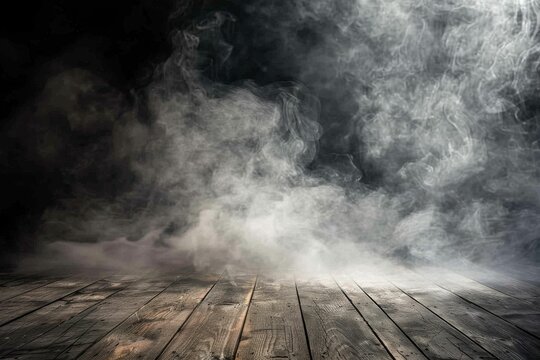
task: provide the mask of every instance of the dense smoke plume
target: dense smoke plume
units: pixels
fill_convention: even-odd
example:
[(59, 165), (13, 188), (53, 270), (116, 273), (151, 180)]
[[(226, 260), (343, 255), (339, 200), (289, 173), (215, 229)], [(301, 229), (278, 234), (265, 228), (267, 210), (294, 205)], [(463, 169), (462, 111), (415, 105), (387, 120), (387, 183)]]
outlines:
[[(49, 79), (33, 105), (18, 113), (9, 135), (20, 140), (41, 166), (62, 168), (63, 180), (71, 190), (70, 196), (56, 200), (42, 215), (37, 236), (40, 252), (53, 255), (55, 261), (86, 266), (141, 267), (186, 263), (203, 269), (228, 263), (310, 269), (352, 266), (381, 258), (413, 262), (442, 261), (459, 258), (486, 262), (537, 261), (540, 230), (539, 124), (540, 5), (536, 0), (318, 0), (310, 1), (243, 1), (227, 9), (210, 10), (170, 35), (175, 52), (155, 70), (152, 83), (142, 92), (126, 94), (86, 69), (65, 69)], [(143, 117), (143, 101), (150, 117)]]

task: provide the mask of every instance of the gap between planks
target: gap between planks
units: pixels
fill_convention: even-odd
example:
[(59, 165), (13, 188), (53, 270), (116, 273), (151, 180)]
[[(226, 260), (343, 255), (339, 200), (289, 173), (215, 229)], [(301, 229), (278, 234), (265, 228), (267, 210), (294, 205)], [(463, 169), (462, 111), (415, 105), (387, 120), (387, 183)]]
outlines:
[[(131, 295), (138, 297), (136, 310), (123, 311), (123, 318), (117, 317), (106, 326), (95, 326), (96, 322), (123, 305), (130, 297), (117, 297), (128, 288), (123, 289), (85, 310), (80, 314), (44, 334), (40, 334), (32, 346), (16, 350), (13, 355), (21, 359), (71, 359), (80, 356), (85, 360), (109, 354), (131, 354), (127, 358), (176, 358), (257, 359), (280, 358), (299, 359), (345, 359), (349, 358), (374, 359), (390, 358), (395, 359), (456, 358), (465, 354), (474, 358), (533, 358), (537, 356), (538, 338), (519, 327), (513, 318), (504, 319), (503, 307), (489, 303), (491, 308), (477, 304), (490, 298), (473, 297), (472, 289), (486, 289), (473, 280), (448, 290), (442, 280), (413, 280), (413, 287), (405, 281), (406, 277), (382, 281), (387, 284), (379, 288), (360, 276), (354, 279), (334, 278), (329, 281), (272, 280), (252, 275), (236, 275), (226, 279), (220, 278), (195, 291), (194, 297), (185, 304), (168, 313), (168, 305), (173, 307), (178, 296), (183, 299), (182, 289), (190, 287), (188, 279), (182, 286), (180, 277), (151, 296), (161, 285), (154, 286), (155, 290), (132, 289)], [(472, 323), (468, 325), (465, 317), (456, 310), (464, 310), (477, 316), (487, 316), (489, 322), (498, 326), (494, 329)], [(523, 339), (524, 344), (493, 344), (493, 338), (503, 340), (508, 335)], [(17, 318), (16, 322), (71, 295), (66, 295)], [(39, 292), (45, 285), (15, 296), (25, 298), (27, 293)], [(508, 304), (517, 299), (503, 294)], [(162, 338), (155, 340), (156, 330), (166, 328), (159, 334)], [(74, 339), (69, 333), (74, 328), (79, 336)], [(493, 297), (501, 293), (489, 288)], [(52, 346), (54, 350), (52, 354), (43, 353)], [(110, 297), (113, 305), (104, 306)], [(488, 334), (491, 338), (483, 339), (482, 334)], [(279, 332), (273, 327), (284, 326)], [(429, 290), (426, 295), (421, 290), (425, 288)], [(214, 325), (221, 329), (213, 332)], [(114, 346), (120, 338), (120, 346)]]

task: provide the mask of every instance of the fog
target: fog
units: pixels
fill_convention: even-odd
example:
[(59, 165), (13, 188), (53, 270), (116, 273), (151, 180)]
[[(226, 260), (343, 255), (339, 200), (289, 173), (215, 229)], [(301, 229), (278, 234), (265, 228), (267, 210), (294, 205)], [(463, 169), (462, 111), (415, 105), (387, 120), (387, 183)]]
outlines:
[[(70, 196), (57, 198), (41, 215), (34, 255), (22, 258), (21, 267), (65, 266), (86, 268), (139, 269), (192, 266), (199, 270), (228, 266), (280, 268), (306, 272), (381, 266), (385, 264), (431, 264), (461, 260), (493, 265), (538, 262), (540, 203), (538, 125), (540, 3), (533, 0), (367, 0), (345, 1), (316, 0), (287, 2), (253, 1), (238, 5), (242, 11), (210, 11), (170, 34), (174, 50), (169, 59), (155, 68), (151, 83), (141, 92), (126, 93), (85, 68), (65, 68), (49, 78), (32, 104), (18, 111), (9, 131), (42, 166), (62, 168), (63, 181), (71, 190)], [(256, 71), (242, 62), (248, 59), (257, 64)]]

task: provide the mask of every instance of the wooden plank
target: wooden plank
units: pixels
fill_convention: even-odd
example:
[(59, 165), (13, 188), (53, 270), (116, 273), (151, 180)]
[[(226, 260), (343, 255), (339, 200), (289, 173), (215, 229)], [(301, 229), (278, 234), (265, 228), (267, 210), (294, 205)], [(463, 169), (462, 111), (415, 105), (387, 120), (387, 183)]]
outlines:
[(422, 351), (430, 359), (461, 359), (465, 358), (474, 359), (496, 359), (475, 343), (420, 304), (391, 284), (381, 279), (366, 279), (360, 276), (355, 276), (354, 280), (369, 297), (377, 303), (380, 307), (407, 335)]
[(441, 288), (434, 284), (424, 281), (418, 276), (405, 278), (402, 274), (399, 279), (392, 280), (400, 289), (433, 312), (495, 356), (502, 359), (540, 359), (540, 341), (536, 338), (503, 320), (464, 300), (446, 290)]
[(256, 276), (248, 275), (220, 279), (204, 300), (193, 313), (177, 335), (173, 338), (161, 355), (159, 359), (233, 359), (236, 350), (256, 280)]
[(264, 277), (258, 279), (239, 346), (236, 359), (256, 360), (269, 359), (286, 359), (309, 360), (310, 356), (304, 327), (294, 280), (292, 277), (280, 280)]
[(31, 341), (65, 321), (125, 287), (128, 283), (121, 278), (117, 279), (112, 278), (109, 280), (101, 280), (91, 285), (52, 303), (10, 323), (0, 328), (0, 357), (18, 348)]
[(354, 307), (333, 280), (327, 278), (298, 281), (297, 283), (302, 312), (304, 317), (313, 359), (391, 359), (389, 354)]
[[(21, 274), (15, 273), (2, 273), (0, 276), (0, 286), (1, 286), (11, 282), (28, 277), (30, 276), (28, 275)], [(1, 290), (2, 288), (0, 287), (0, 288)]]
[[(33, 290), (59, 280), (61, 279), (59, 277), (49, 278), (44, 278), (32, 276), (30, 277), (24, 277), (18, 278), (0, 285), (0, 301), (4, 301), (29, 291)], [(2, 305), (0, 302), (0, 306)]]
[(457, 272), (482, 284), (507, 295), (513, 297), (528, 301), (536, 305), (540, 306), (540, 287), (534, 285), (505, 275), (494, 271), (481, 268), (476, 266), (471, 265), (468, 267), (460, 269)]
[(170, 285), (175, 280), (171, 278), (161, 278), (157, 279), (147, 279), (135, 282), (130, 286), (118, 292), (97, 304), (73, 317), (31, 342), (9, 354), (11, 358), (20, 360), (25, 359), (47, 360), (52, 359), (76, 359), (80, 354), (140, 308)]
[(439, 269), (428, 268), (419, 270), (416, 273), (422, 274), (439, 286), (497, 316), (540, 338), (540, 307), (529, 302), (513, 297), (507, 295), (463, 276), (447, 271)]
[(391, 354), (394, 359), (410, 360), (417, 359), (427, 359), (421, 351), (391, 319), (384, 312), (381, 308), (348, 277), (340, 277), (336, 279), (339, 285), (346, 295), (356, 308)]
[(112, 331), (82, 354), (78, 359), (156, 359), (161, 352), (196, 307), (206, 295), (220, 277), (216, 275), (194, 275), (181, 279), (173, 284), (132, 315)]
[(95, 282), (98, 279), (80, 278), (72, 278), (53, 282), (46, 285), (24, 293), (0, 303), (0, 326), (5, 324), (31, 312), (41, 308), (55, 301)]

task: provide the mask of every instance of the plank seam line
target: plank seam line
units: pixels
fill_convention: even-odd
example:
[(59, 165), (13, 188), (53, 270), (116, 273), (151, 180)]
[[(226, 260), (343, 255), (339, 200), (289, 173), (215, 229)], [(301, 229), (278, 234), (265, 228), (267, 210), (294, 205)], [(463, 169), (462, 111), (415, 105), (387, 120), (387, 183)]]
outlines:
[[(490, 273), (495, 276), (505, 278), (509, 281), (521, 285), (521, 287), (528, 288), (536, 294), (540, 294), (540, 285), (536, 283), (532, 283), (518, 276), (515, 276), (506, 272), (502, 272), (498, 270), (477, 265), (475, 265), (479, 272)], [(531, 295), (534, 297), (538, 297), (538, 295)], [(462, 276), (467, 276), (462, 273)]]
[(392, 281), (388, 280), (388, 281), (407, 296), (411, 298), (414, 301), (419, 304), (424, 308), (440, 319), (465, 337), (485, 351), (496, 359), (498, 359), (499, 358), (486, 349), (476, 341), (464, 333), (446, 320), (434, 312), (429, 308), (421, 303), (408, 293), (392, 282)]
[[(128, 315), (125, 319), (121, 321), (116, 325), (100, 337), (96, 339), (79, 354), (78, 353), (77, 358), (84, 354), (88, 350), (98, 342), (119, 326), (128, 318), (137, 312), (143, 307), (145, 306), (156, 297), (162, 293), (176, 282), (179, 279), (175, 279), (168, 285), (135, 310), (134, 312)], [(91, 330), (92, 326), (91, 326), (82, 333), (79, 337), (66, 348), (59, 353), (54, 359), (56, 359), (67, 351), (69, 351), (78, 340), (84, 336), (87, 332)], [(121, 290), (127, 289), (128, 287)]]
[[(1, 303), (5, 301), (10, 300), (14, 298), (25, 294), (32, 291), (36, 290), (54, 283), (59, 281), (67, 279), (69, 277), (62, 277), (55, 280), (49, 281), (43, 284), (36, 287), (22, 292), (7, 298), (0, 300), (0, 304)], [(0, 326), (3, 325), (5, 325), (6, 324), (1, 324)]]
[(365, 323), (369, 328), (373, 334), (378, 340), (392, 359), (397, 360), (392, 354), (385, 343), (384, 342), (375, 331), (373, 328), (365, 318), (358, 307), (357, 307), (351, 299), (346, 293), (333, 276), (332, 277), (332, 278), (338, 287), (360, 316)]
[[(63, 321), (58, 323), (42, 333), (35, 337), (31, 339), (29, 339), (19, 346), (15, 348), (11, 349), (5, 353), (0, 353), (0, 357), (3, 356), (8, 355), (21, 348), (33, 342), (52, 331), (61, 325)], [(126, 288), (120, 288), (87, 308), (82, 310), (72, 316), (78, 316), (78, 315), (95, 307), (110, 297)], [(96, 283), (103, 280), (108, 280), (106, 278), (96, 281)], [(77, 291), (83, 290), (85, 288), (82, 288)], [(55, 302), (63, 299), (63, 298), (55, 301)], [(90, 284), (90, 286), (94, 284)], [(66, 297), (68, 296), (70, 295), (66, 295)], [(14, 332), (8, 333), (10, 334)]]
[(418, 344), (399, 326), (390, 316), (372, 297), (353, 279), (351, 279), (360, 290), (379, 308), (383, 313), (401, 332), (418, 350), (418, 351), (428, 359), (429, 359), (429, 356), (427, 356)]
[(4, 286), (12, 282), (14, 282), (26, 279), (32, 279), (33, 276), (37, 276), (37, 274), (22, 274), (10, 273), (8, 274), (4, 274), (9, 276), (11, 275), (14, 277), (8, 280), (5, 279), (0, 281), (0, 286)]
[[(98, 306), (103, 300), (98, 303), (79, 313), (77, 316), (84, 313), (84, 315), (72, 324), (59, 335), (51, 344), (53, 344), (60, 339), (65, 335), (69, 333), (69, 331), (81, 321), (85, 319), (89, 315), (96, 310), (94, 308)], [(56, 359), (64, 353), (70, 350), (74, 344), (80, 340), (87, 332), (91, 331), (92, 327), (98, 322), (95, 322), (90, 326), (81, 334), (74, 340), (65, 348), (58, 353), (52, 360)], [(115, 292), (112, 296), (122, 291), (127, 289), (136, 282), (142, 280), (139, 278), (130, 283), (125, 287)], [(94, 345), (93, 343), (83, 350), (78, 356), (82, 355), (84, 352)]]
[[(83, 317), (77, 320), (66, 329), (59, 334), (49, 345), (53, 344), (60, 339), (65, 335), (75, 326), (83, 319), (94, 311), (96, 307), (97, 307), (103, 302), (114, 295), (128, 288), (135, 283), (140, 280), (140, 278), (129, 282), (126, 286), (119, 289), (110, 295), (106, 298), (101, 300), (97, 303), (83, 310), (74, 316), (73, 318), (83, 315), (81, 316)], [(36, 338), (31, 342), (38, 340), (43, 336), (54, 330), (66, 322), (62, 322)], [(87, 331), (86, 331), (74, 341), (75, 342), (79, 340)], [(65, 351), (63, 349), (59, 355), (55, 356), (54, 360)], [(71, 348), (71, 345), (68, 346)], [(68, 321), (72, 319), (70, 318)], [(32, 342), (26, 343), (28, 344)]]
[(310, 360), (313, 360), (312, 349), (311, 347), (309, 338), (307, 328), (300, 298), (297, 284), (296, 277), (294, 277), (295, 288), (298, 301), (299, 308), (302, 322), (307, 345), (308, 349), (308, 352)]
[(177, 335), (181, 332), (185, 325), (200, 306), (208, 296), (209, 294), (212, 290), (223, 277), (224, 272), (226, 271), (223, 271), (218, 278), (205, 294), (197, 305), (196, 305), (177, 330), (171, 337), (156, 356), (154, 359), (155, 360), (159, 359), (163, 354), (167, 348)]
[(247, 319), (249, 311), (254, 294), (258, 280), (258, 275), (257, 273), (252, 289), (245, 314), (240, 331), (238, 338), (236, 342), (232, 357), (234, 360), (236, 357), (237, 353), (241, 340), (244, 329)]
[[(24, 351), (24, 346), (30, 344), (35, 341), (41, 339), (41, 337), (45, 335), (51, 331), (65, 323), (61, 322), (46, 332), (33, 339), (33, 340), (23, 345), (22, 348)], [(79, 320), (76, 321), (76, 322), (71, 325), (65, 330), (56, 338), (55, 338), (53, 342), (50, 342), (48, 345), (54, 344), (55, 342), (68, 332), (71, 328), (77, 324)], [(92, 310), (94, 306), (92, 306), (88, 308), (75, 315), (75, 317), (80, 315), (81, 314), (86, 313)], [(20, 347), (19, 348), (10, 350), (11, 351), (5, 355), (8, 355), (19, 349)], [(80, 337), (79, 337), (75, 340), (77, 341)], [(58, 358), (56, 356), (54, 359)]]
[[(501, 293), (508, 296), (521, 301), (524, 301), (532, 305), (536, 305), (535, 304), (531, 302), (529, 297), (525, 298), (521, 298), (517, 297), (510, 293), (505, 290), (505, 291), (498, 289), (497, 289), (485, 282), (485, 280), (480, 280), (477, 278), (470, 277), (469, 275), (462, 272), (457, 271), (453, 271), (455, 272), (459, 275), (460, 275), (471, 280), (487, 287), (493, 290)], [(522, 282), (523, 284), (523, 282), (503, 274), (500, 274), (500, 275), (509, 279), (517, 283)], [(447, 270), (451, 272), (454, 270), (448, 269)], [(526, 283), (526, 285), (532, 286), (531, 285), (531, 284)]]
[[(53, 303), (73, 294), (78, 291), (82, 290), (96, 283), (103, 279), (99, 279), (82, 287), (78, 288), (77, 288), (71, 292), (64, 295), (60, 297), (54, 299), (38, 307), (24, 313), (10, 320), (0, 324), (0, 327), (11, 323), (29, 314), (39, 310)], [(61, 280), (57, 280), (52, 282), (46, 285), (52, 284)]]
[[(487, 283), (485, 283), (482, 281), (477, 280), (472, 278), (468, 278), (478, 283), (491, 289), (491, 290), (499, 292), (514, 299), (526, 302), (531, 305), (534, 305), (534, 303), (530, 301), (530, 299), (529, 297), (525, 298), (520, 298), (511, 294), (510, 292), (504, 291), (496, 288), (492, 286)], [(461, 275), (463, 274), (458, 274)]]
[(484, 311), (496, 317), (521, 331), (522, 331), (535, 338), (540, 340), (540, 337), (539, 337), (525, 329), (513, 323), (499, 315), (495, 313), (472, 301), (471, 301), (455, 292), (436, 282), (434, 282), (436, 286), (437, 286), (449, 292), (458, 297), (464, 301), (474, 306), (479, 308)]
[[(82, 319), (78, 320), (72, 324), (51, 342), (47, 345), (51, 345), (53, 344), (61, 338), (70, 331), (72, 327), (78, 324), (78, 322)], [(55, 327), (44, 333), (39, 336), (23, 346), (23, 350), (27, 344), (30, 344), (35, 341), (41, 339), (41, 337), (52, 331), (60, 326), (66, 322), (62, 322), (58, 324)], [(98, 303), (82, 311), (73, 317), (76, 317), (84, 313), (83, 318), (93, 311), (93, 308), (100, 303)], [(77, 341), (82, 336), (80, 336), (74, 341)], [(11, 354), (14, 350), (13, 350), (7, 354)], [(58, 355), (54, 357), (55, 360), (58, 356)], [(63, 350), (60, 352), (63, 353)]]
[[(76, 343), (86, 335), (92, 328), (96, 323), (95, 321), (93, 324), (83, 331), (83, 333), (78, 336), (65, 348), (58, 353), (53, 359), (54, 360), (59, 359), (57, 358), (66, 352), (66, 351), (69, 352), (72, 348), (75, 343)], [(95, 344), (93, 342), (92, 344), (82, 351), (82, 353), (77, 355), (77, 357), (83, 353), (89, 348)], [(70, 328), (77, 324), (81, 319), (74, 324), (70, 327)]]

